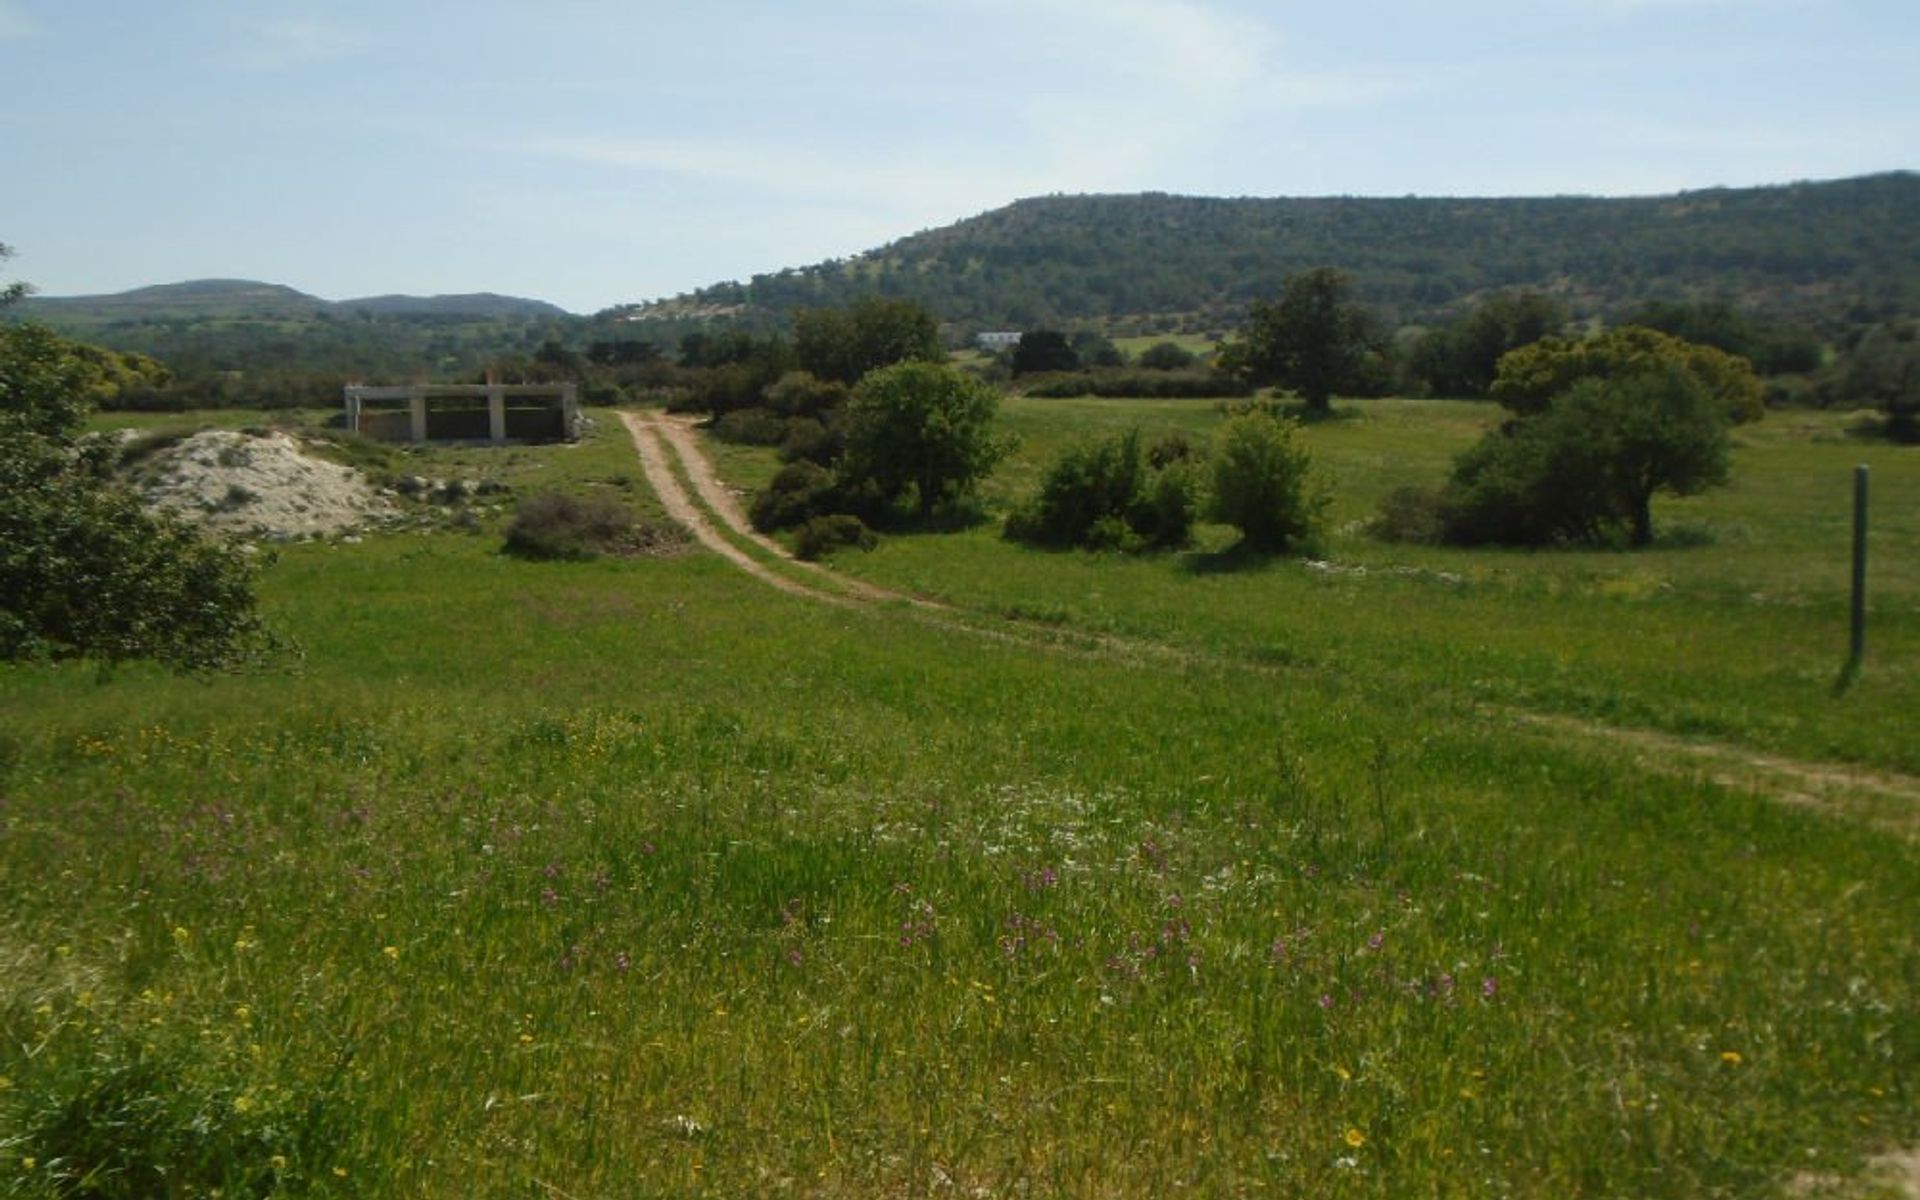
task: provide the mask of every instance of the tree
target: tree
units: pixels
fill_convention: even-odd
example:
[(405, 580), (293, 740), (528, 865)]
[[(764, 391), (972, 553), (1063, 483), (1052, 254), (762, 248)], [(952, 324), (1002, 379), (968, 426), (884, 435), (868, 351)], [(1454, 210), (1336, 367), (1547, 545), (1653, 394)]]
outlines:
[(1032, 373), (1077, 371), (1081, 365), (1080, 357), (1064, 334), (1051, 329), (1036, 329), (1023, 332), (1011, 355), (1010, 366), (1014, 376)]
[(1249, 408), (1227, 419), (1215, 437), (1211, 461), (1211, 491), (1208, 514), (1212, 519), (1236, 526), (1249, 548), (1266, 552), (1281, 552), (1297, 547), (1318, 534), (1329, 498), (1312, 477), (1310, 452), (1300, 439), (1298, 423), (1261, 408)]
[(889, 503), (915, 488), (918, 512), (924, 520), (939, 502), (961, 493), (990, 472), (1011, 447), (992, 430), (999, 397), (993, 387), (945, 364), (909, 361), (869, 372), (854, 389), (841, 420), (846, 442), (840, 465), (842, 486), (851, 491), (871, 483)]
[(1428, 333), (1413, 349), (1413, 373), (1424, 380), (1432, 394), (1454, 397), (1484, 397), (1493, 383), (1500, 358), (1508, 352), (1557, 332), (1567, 321), (1566, 309), (1558, 301), (1534, 291), (1501, 293), (1484, 301), (1471, 313)]
[(1143, 369), (1166, 371), (1182, 370), (1192, 367), (1198, 360), (1194, 353), (1171, 341), (1163, 341), (1150, 346), (1139, 355), (1138, 364)]
[(947, 357), (940, 341), (937, 322), (929, 312), (912, 301), (865, 296), (846, 309), (819, 308), (801, 310), (794, 315), (794, 354), (799, 367), (822, 379), (835, 380), (851, 386), (874, 369), (905, 361), (941, 362)]
[(1886, 434), (1895, 441), (1906, 443), (1920, 442), (1920, 322), (1908, 321), (1875, 326), (1863, 335), (1850, 356), (1841, 384), (1842, 393), (1849, 399), (1874, 405), (1886, 414)]
[(1746, 360), (1709, 346), (1696, 344), (1650, 329), (1625, 325), (1588, 338), (1549, 337), (1502, 356), (1491, 390), (1492, 397), (1511, 411), (1524, 415), (1543, 411), (1555, 397), (1583, 378), (1614, 379), (1677, 368), (1695, 377), (1728, 420), (1736, 423), (1757, 420), (1764, 412), (1764, 387)]
[(1082, 366), (1101, 368), (1117, 368), (1126, 366), (1126, 356), (1107, 336), (1095, 330), (1082, 330), (1071, 334), (1070, 343)]
[(1728, 469), (1728, 420), (1723, 404), (1698, 377), (1681, 366), (1668, 364), (1618, 376), (1581, 378), (1536, 411), (1508, 422), (1459, 458), (1442, 502), (1449, 541), (1538, 545), (1560, 542), (1603, 542), (1622, 532), (1635, 547), (1652, 541), (1651, 499), (1660, 492), (1686, 496), (1725, 482)]
[(208, 542), (180, 520), (153, 513), (112, 476), (113, 447), (106, 439), (82, 437), (89, 387), (104, 352), (67, 341), (34, 324), (0, 325), (0, 659), (95, 657), (109, 662), (148, 656), (187, 670), (220, 666), (265, 647), (269, 639), (254, 610), (253, 565), (238, 546)]
[(1038, 493), (1009, 516), (1004, 530), (1007, 538), (1041, 546), (1128, 550), (1171, 548), (1187, 544), (1193, 523), (1195, 480), (1192, 465), (1184, 454), (1150, 462), (1137, 428), (1091, 443), (1067, 447), (1047, 468)]
[(1344, 272), (1324, 266), (1291, 277), (1278, 303), (1254, 302), (1240, 337), (1221, 348), (1222, 369), (1257, 386), (1278, 385), (1300, 393), (1310, 411), (1326, 413), (1335, 392), (1364, 390), (1372, 374), (1369, 361), (1382, 352), (1385, 343), (1369, 310), (1351, 300), (1351, 280)]

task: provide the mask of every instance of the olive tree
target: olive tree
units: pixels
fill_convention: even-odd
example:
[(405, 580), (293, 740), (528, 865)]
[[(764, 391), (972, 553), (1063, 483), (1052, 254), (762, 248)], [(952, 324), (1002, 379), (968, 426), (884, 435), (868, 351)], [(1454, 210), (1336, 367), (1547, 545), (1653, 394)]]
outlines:
[(909, 361), (869, 372), (854, 389), (841, 419), (846, 442), (839, 469), (843, 488), (856, 489), (871, 485), (889, 503), (913, 488), (920, 517), (929, 517), (938, 503), (963, 493), (991, 471), (1011, 446), (993, 431), (999, 396), (990, 385), (945, 364)]
[(113, 476), (114, 451), (105, 439), (82, 435), (90, 386), (97, 384), (102, 351), (65, 340), (35, 324), (0, 324), (0, 660), (91, 657), (107, 662), (150, 657), (186, 670), (221, 666), (265, 648), (270, 640), (255, 611), (253, 564), (238, 546), (211, 542), (177, 519), (152, 512)]

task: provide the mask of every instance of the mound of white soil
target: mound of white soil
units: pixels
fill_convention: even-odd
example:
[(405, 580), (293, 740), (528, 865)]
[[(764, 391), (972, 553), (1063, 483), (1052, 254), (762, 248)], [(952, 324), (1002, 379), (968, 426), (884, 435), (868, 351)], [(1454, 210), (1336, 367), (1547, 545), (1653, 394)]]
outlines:
[(345, 532), (394, 516), (393, 506), (373, 490), (355, 470), (304, 454), (295, 438), (278, 432), (260, 436), (228, 431), (203, 431), (154, 455), (140, 470), (141, 488), (148, 502), (217, 532), (272, 538), (292, 538)]

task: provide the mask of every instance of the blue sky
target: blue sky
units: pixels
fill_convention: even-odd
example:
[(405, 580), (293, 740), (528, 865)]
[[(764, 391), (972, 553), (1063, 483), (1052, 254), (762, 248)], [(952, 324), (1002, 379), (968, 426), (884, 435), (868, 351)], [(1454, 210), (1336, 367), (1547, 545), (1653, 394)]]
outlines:
[(1212, 195), (1629, 194), (1822, 178), (1920, 166), (1920, 2), (1871, 0), (1303, 0), (690, 0), (680, 3), (219, 0), (0, 0), (0, 239), (18, 250), (10, 271), (51, 295), (97, 292), (206, 276), (281, 281), (325, 297), (488, 290), (544, 298), (579, 312), (848, 254), (1039, 193), (1153, 191)]

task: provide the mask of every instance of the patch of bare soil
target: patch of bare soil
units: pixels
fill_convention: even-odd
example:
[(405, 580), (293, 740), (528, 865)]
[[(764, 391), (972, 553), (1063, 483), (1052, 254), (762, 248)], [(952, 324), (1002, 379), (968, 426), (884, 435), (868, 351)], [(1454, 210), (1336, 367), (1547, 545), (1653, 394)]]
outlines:
[(1865, 1174), (1858, 1179), (1849, 1180), (1827, 1175), (1804, 1174), (1790, 1181), (1787, 1188), (1788, 1195), (1816, 1200), (1920, 1200), (1920, 1147), (1884, 1153), (1872, 1159)]
[(1692, 740), (1647, 730), (1611, 726), (1567, 716), (1504, 708), (1502, 714), (1522, 723), (1630, 748), (1643, 767), (1669, 773), (1701, 773), (1722, 786), (1752, 790), (1782, 803), (1853, 816), (1908, 837), (1920, 836), (1920, 778), (1845, 764), (1808, 762), (1737, 746)]
[(307, 455), (297, 440), (281, 431), (260, 435), (230, 431), (203, 431), (155, 453), (140, 466), (136, 482), (149, 503), (219, 533), (272, 538), (292, 538), (342, 533), (393, 518), (396, 510), (353, 469)]

